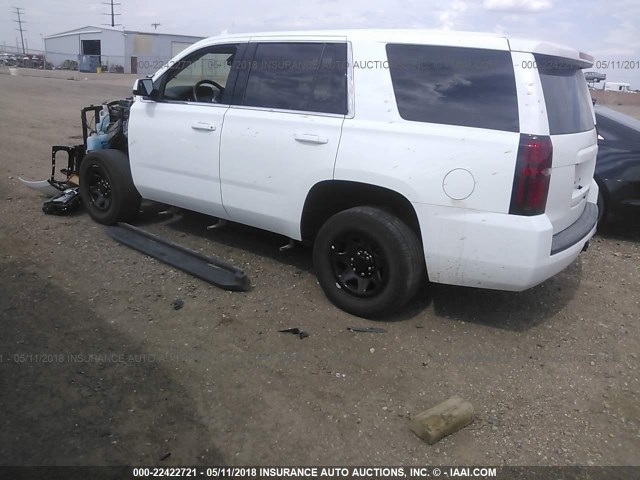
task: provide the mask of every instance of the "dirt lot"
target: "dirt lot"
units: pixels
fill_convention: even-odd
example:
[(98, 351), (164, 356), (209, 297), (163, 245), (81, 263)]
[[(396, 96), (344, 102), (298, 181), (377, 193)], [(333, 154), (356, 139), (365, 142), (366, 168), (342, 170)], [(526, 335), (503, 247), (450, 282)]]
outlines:
[(640, 119), (640, 94), (608, 91), (591, 90), (591, 97), (597, 100), (597, 104), (615, 109), (630, 116)]
[[(136, 222), (149, 230), (245, 268), (254, 286), (249, 293), (224, 292), (115, 243), (84, 213), (60, 218), (41, 214), (42, 199), (19, 183), (17, 177), (46, 178), (51, 144), (77, 143), (80, 133), (79, 109), (85, 105), (128, 96), (130, 88), (122, 79), (74, 80), (0, 76), (0, 338), (0, 465), (205, 464), (349, 464), (638, 465), (640, 446), (640, 328), (640, 224), (630, 221), (611, 227), (595, 239), (590, 250), (562, 274), (527, 292), (509, 293), (440, 286), (425, 291), (401, 317), (388, 322), (369, 322), (338, 311), (324, 298), (313, 274), (310, 252), (302, 248), (280, 254), (284, 238), (236, 225), (217, 231), (204, 230), (211, 220), (197, 215), (161, 217), (151, 211)], [(408, 416), (456, 394), (473, 402), (477, 412), (475, 423), (430, 448), (408, 429)], [(348, 326), (380, 326), (386, 334), (349, 333)], [(302, 327), (312, 335), (305, 339), (276, 332), (285, 327)], [(186, 301), (178, 312), (171, 307), (176, 297)]]

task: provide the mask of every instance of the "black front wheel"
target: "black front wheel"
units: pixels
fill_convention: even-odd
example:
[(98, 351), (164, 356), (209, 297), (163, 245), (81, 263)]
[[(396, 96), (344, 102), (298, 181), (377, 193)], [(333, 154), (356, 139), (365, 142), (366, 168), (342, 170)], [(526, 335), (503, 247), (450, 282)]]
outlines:
[(131, 176), (128, 157), (122, 152), (111, 149), (94, 151), (87, 154), (82, 161), (80, 169), (80, 194), (84, 205), (90, 215), (96, 222), (107, 225), (111, 225), (121, 221), (126, 221), (132, 218), (139, 210), (141, 198), (135, 187)]
[(328, 298), (338, 307), (352, 314), (367, 318), (383, 317), (394, 313), (413, 297), (425, 275), (424, 259), (421, 245), (415, 233), (405, 224), (393, 215), (375, 207), (356, 207), (336, 214), (323, 225), (315, 240), (313, 252), (314, 264), (319, 282)]
[(94, 164), (87, 172), (85, 179), (85, 183), (87, 181), (90, 200), (91, 205), (99, 212), (108, 212), (112, 205), (112, 195), (111, 180), (110, 178), (102, 166), (98, 164)]

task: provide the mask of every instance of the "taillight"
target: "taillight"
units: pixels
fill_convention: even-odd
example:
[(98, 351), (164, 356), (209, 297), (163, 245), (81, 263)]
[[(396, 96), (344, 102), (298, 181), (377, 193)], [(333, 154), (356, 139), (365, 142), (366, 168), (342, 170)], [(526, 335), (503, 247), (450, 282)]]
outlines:
[(521, 134), (516, 165), (509, 212), (511, 214), (531, 216), (541, 214), (545, 212), (551, 173), (553, 149), (550, 137)]

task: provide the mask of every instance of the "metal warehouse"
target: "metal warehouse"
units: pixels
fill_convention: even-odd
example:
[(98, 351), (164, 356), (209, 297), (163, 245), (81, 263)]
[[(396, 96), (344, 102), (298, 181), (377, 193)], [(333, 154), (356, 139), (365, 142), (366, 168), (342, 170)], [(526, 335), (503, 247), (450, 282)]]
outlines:
[(122, 30), (106, 27), (87, 26), (45, 37), (45, 58), (57, 68), (79, 69), (84, 72), (106, 71), (123, 73), (144, 74), (153, 73), (177, 54), (203, 37)]

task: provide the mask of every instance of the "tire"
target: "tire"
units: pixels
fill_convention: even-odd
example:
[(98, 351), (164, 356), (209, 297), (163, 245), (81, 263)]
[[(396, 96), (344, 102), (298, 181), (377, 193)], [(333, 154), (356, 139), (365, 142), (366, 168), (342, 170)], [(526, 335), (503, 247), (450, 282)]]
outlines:
[(364, 206), (349, 209), (332, 216), (321, 228), (315, 240), (313, 250), (313, 261), (319, 283), (329, 300), (344, 311), (365, 318), (378, 318), (390, 315), (401, 309), (416, 293), (425, 276), (426, 271), (422, 247), (415, 233), (397, 217), (378, 208)]
[(128, 156), (119, 150), (106, 149), (88, 153), (82, 161), (80, 168), (80, 193), (82, 201), (93, 220), (103, 225), (112, 225), (118, 222), (130, 220), (139, 210), (141, 198), (134, 185), (131, 175)]

